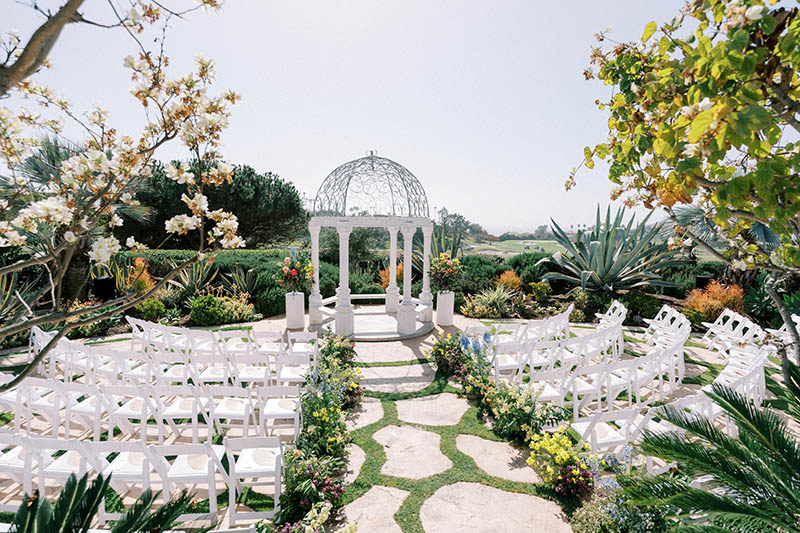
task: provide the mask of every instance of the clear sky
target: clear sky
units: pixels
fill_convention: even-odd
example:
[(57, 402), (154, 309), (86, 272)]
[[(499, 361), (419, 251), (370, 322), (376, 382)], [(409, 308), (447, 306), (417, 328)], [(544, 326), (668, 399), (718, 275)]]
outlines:
[[(671, 20), (683, 2), (676, 0), (592, 0), (549, 2), (533, 0), (344, 0), (228, 0), (222, 13), (194, 13), (188, 22), (174, 22), (167, 45), (175, 76), (189, 68), (195, 52), (216, 60), (219, 88), (231, 88), (243, 95), (223, 139), (225, 159), (275, 173), (294, 182), (300, 191), (311, 196), (331, 169), (372, 149), (407, 166), (423, 183), (431, 205), (459, 212), (493, 232), (531, 230), (553, 217), (562, 225), (592, 222), (597, 202), (607, 205), (610, 186), (603, 166), (581, 172), (576, 190), (565, 192), (563, 184), (571, 168), (580, 162), (583, 147), (603, 139), (607, 117), (595, 107), (594, 100), (607, 98), (611, 90), (597, 81), (586, 82), (582, 75), (595, 31), (611, 26), (615, 40), (639, 39), (646, 22)], [(50, 58), (55, 66), (41, 77), (82, 110), (99, 101), (109, 108), (120, 132), (138, 132), (142, 111), (129, 92), (130, 82), (121, 58), (135, 52), (134, 43), (118, 31), (76, 26), (67, 27)], [(0, 30), (17, 29), (27, 38), (37, 19), (32, 11), (12, 0), (0, 0), (4, 15), (0, 20)], [(106, 1), (88, 0), (87, 13), (108, 20)], [(163, 159), (187, 157), (176, 146), (160, 153)]]

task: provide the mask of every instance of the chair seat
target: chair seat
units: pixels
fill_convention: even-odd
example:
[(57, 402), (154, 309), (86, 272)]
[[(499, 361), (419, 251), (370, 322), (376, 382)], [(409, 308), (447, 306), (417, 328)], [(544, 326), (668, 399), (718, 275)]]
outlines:
[(223, 382), (227, 381), (226, 373), (226, 369), (220, 366), (210, 366), (201, 372), (199, 376), (199, 380), (204, 383), (215, 382)]
[(558, 401), (562, 399), (557, 389), (547, 382), (532, 382), (529, 387), (535, 392), (538, 401)]
[(297, 341), (291, 345), (289, 352), (291, 354), (307, 354), (313, 352), (315, 344), (310, 343), (301, 341)]
[(588, 442), (595, 441), (599, 447), (608, 447), (626, 443), (625, 435), (608, 423), (599, 423), (595, 425), (592, 431), (592, 436), (585, 435), (591, 423), (589, 420), (584, 422), (575, 422), (571, 424), (572, 428)]
[(244, 367), (239, 367), (237, 371), (240, 379), (244, 381), (262, 381), (270, 379), (270, 375), (271, 373), (269, 367), (265, 366), (242, 366)]
[[(167, 474), (171, 481), (180, 481), (203, 480), (207, 479), (209, 467), (209, 462), (214, 460), (206, 454), (195, 454), (193, 455), (181, 455), (177, 456), (169, 468)], [(212, 452), (220, 461), (225, 451), (223, 446), (217, 445), (211, 445)], [(212, 471), (216, 471), (216, 467), (212, 467)]]
[[(142, 417), (142, 408), (145, 401), (143, 398), (132, 398), (114, 410), (112, 414), (115, 416), (127, 418), (133, 418), (137, 419)], [(147, 408), (145, 408), (145, 415), (149, 417), (149, 412)]]
[[(123, 451), (118, 454), (110, 463), (104, 471), (104, 476), (113, 475), (114, 479), (120, 480), (133, 479), (137, 480), (141, 479), (145, 455), (141, 452), (135, 452)], [(151, 463), (148, 470), (152, 473), (155, 469)]]
[(266, 342), (259, 345), (257, 349), (258, 352), (270, 355), (278, 355), (284, 352), (283, 348), (281, 344), (277, 342)]
[(171, 401), (167, 407), (163, 410), (162, 415), (165, 418), (177, 419), (184, 418), (191, 418), (196, 412), (200, 412), (205, 408), (207, 401), (203, 399), (196, 400), (194, 397), (180, 397)]
[(495, 367), (499, 370), (507, 370), (516, 369), (520, 367), (520, 363), (514, 354), (502, 353), (504, 354), (497, 354), (495, 357)]
[(295, 382), (303, 382), (309, 370), (309, 365), (293, 366), (284, 365), (281, 369), (278, 377), (280, 381)]
[[(20, 472), (24, 471), (26, 454), (31, 453), (31, 451), (22, 446), (15, 446), (0, 456), (0, 471), (11, 472)], [(31, 456), (32, 464), (35, 465), (38, 463), (39, 455), (34, 452)], [(43, 460), (47, 465), (52, 461), (52, 457), (45, 453), (43, 456)]]
[(214, 399), (214, 415), (221, 418), (243, 418), (253, 412), (248, 401), (238, 398)]
[(273, 474), (275, 473), (280, 452), (280, 448), (245, 448), (241, 453), (235, 462), (236, 475), (243, 477), (248, 476), (258, 477), (264, 474)]
[[(54, 459), (53, 462), (44, 468), (44, 473), (49, 476), (67, 476), (74, 473), (76, 475), (80, 473), (80, 469), (82, 457), (76, 450), (69, 450), (62, 455)], [(90, 464), (84, 460), (86, 471), (91, 471), (93, 470)]]
[(273, 418), (288, 417), (293, 417), (297, 411), (299, 404), (299, 399), (295, 398), (270, 398), (265, 403), (261, 410), (261, 415), (264, 416)]

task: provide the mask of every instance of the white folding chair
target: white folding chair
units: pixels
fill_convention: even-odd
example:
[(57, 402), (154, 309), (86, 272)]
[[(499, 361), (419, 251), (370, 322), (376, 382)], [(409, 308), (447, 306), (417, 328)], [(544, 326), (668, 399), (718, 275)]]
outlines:
[[(163, 492), (165, 499), (169, 499), (177, 487), (183, 486), (206, 487), (208, 492), (209, 506), (209, 513), (187, 513), (177, 518), (181, 521), (194, 520), (208, 520), (215, 521), (217, 513), (217, 477), (221, 475), (224, 485), (228, 484), (227, 475), (221, 461), (225, 451), (224, 446), (214, 445), (208, 442), (201, 444), (176, 444), (165, 446), (156, 446), (152, 448), (155, 465), (163, 484)], [(168, 461), (168, 456), (174, 459)]]
[(205, 395), (201, 395), (200, 388), (193, 385), (161, 385), (152, 387), (150, 391), (156, 412), (154, 417), (158, 426), (158, 444), (163, 444), (167, 427), (179, 439), (183, 434), (183, 422), (188, 420), (191, 428), (192, 442), (197, 444), (200, 440), (199, 434), (200, 418), (204, 420), (207, 426), (207, 434), (209, 441), (213, 432), (211, 425), (211, 421), (208, 416), (209, 400)]
[(257, 388), (260, 422), (260, 433), (265, 436), (270, 433), (269, 429), (275, 430), (285, 427), (290, 427), (294, 430), (293, 441), (298, 437), (302, 423), (302, 412), (299, 386), (268, 386)]
[[(229, 465), (228, 485), (230, 525), (235, 526), (238, 520), (248, 520), (272, 518), (280, 509), (281, 481), (283, 447), (279, 437), (263, 437), (231, 438), (225, 437), (224, 443)], [(238, 512), (236, 504), (236, 497), (242, 493), (244, 487), (254, 487), (265, 486), (271, 487), (274, 504), (274, 511), (250, 512)]]
[(207, 411), (212, 422), (221, 428), (231, 428), (236, 427), (236, 423), (240, 424), (242, 429), (242, 436), (248, 436), (250, 427), (258, 431), (258, 423), (255, 410), (255, 405), (252, 399), (250, 389), (234, 386), (213, 385), (205, 388), (205, 396), (207, 400)]

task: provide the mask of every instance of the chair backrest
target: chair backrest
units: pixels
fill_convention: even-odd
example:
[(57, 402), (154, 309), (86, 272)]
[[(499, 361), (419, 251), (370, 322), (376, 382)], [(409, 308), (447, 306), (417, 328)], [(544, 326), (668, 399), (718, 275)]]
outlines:
[(261, 387), (257, 387), (256, 391), (259, 403), (263, 404), (267, 400), (273, 398), (300, 398), (300, 386), (263, 386)]

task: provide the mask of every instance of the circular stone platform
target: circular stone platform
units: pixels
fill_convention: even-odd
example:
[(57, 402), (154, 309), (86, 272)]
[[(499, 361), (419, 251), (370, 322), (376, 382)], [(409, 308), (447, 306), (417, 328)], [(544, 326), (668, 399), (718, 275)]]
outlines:
[[(353, 340), (365, 342), (384, 342), (411, 339), (429, 334), (434, 328), (434, 322), (424, 323), (416, 320), (416, 329), (413, 333), (406, 335), (400, 335), (397, 331), (397, 324), (396, 313), (386, 313), (385, 305), (354, 305), (354, 329)], [(327, 317), (320, 326), (310, 326), (309, 329), (318, 331), (333, 330), (334, 321), (333, 317)]]

